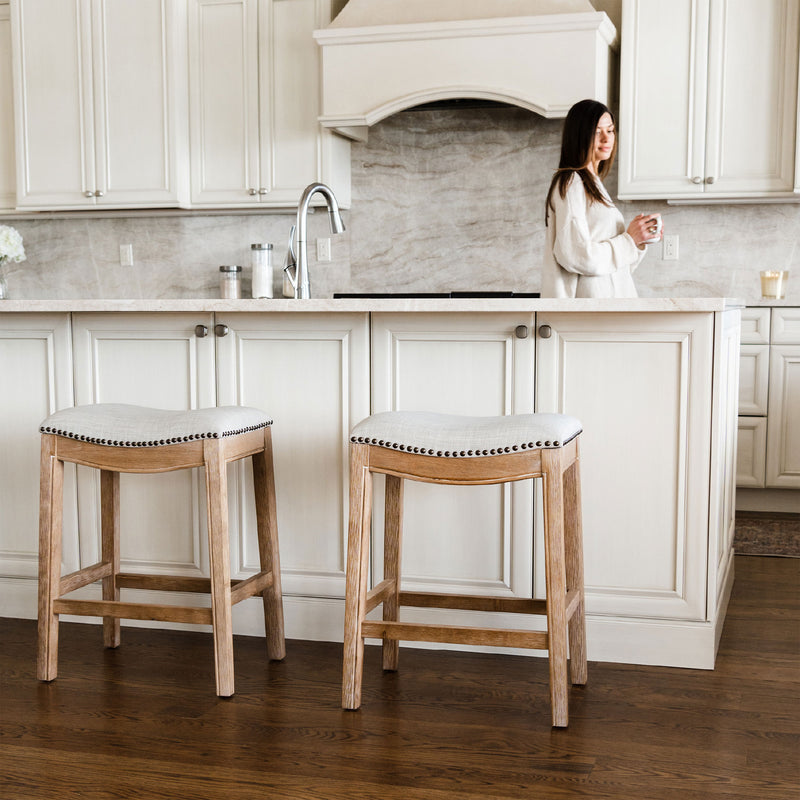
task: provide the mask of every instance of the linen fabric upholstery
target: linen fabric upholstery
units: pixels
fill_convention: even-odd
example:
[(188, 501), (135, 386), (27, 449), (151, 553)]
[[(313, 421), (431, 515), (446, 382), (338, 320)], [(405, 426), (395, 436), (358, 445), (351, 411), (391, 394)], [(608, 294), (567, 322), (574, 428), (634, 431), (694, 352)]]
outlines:
[(262, 411), (254, 408), (238, 406), (228, 406), (188, 410), (164, 410), (125, 404), (90, 404), (61, 410), (49, 416), (41, 423), (40, 432), (47, 433), (96, 444), (118, 447), (148, 447), (168, 445), (209, 438), (218, 438), (235, 435), (270, 426), (273, 420)]
[(461, 416), (428, 412), (399, 411), (376, 413), (358, 423), (351, 431), (350, 442), (374, 445), (407, 452), (432, 456), (461, 458), (502, 454), (542, 448), (558, 448), (569, 442), (582, 432), (581, 423), (574, 417), (552, 413), (541, 413), (483, 417)]

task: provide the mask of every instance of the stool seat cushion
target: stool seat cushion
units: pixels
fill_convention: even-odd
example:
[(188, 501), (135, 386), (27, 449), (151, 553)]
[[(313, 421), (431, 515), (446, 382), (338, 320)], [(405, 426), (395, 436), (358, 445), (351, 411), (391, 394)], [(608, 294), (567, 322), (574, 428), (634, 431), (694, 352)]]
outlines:
[(148, 447), (168, 445), (209, 438), (221, 438), (263, 428), (272, 424), (270, 417), (258, 409), (238, 406), (229, 406), (190, 410), (164, 410), (125, 404), (92, 404), (61, 410), (49, 416), (41, 424), (39, 431), (91, 443), (117, 447)]
[(351, 442), (369, 444), (412, 453), (432, 456), (461, 458), (503, 454), (535, 449), (562, 447), (582, 432), (581, 423), (574, 417), (552, 413), (542, 413), (484, 417), (474, 417), (425, 412), (404, 411), (377, 413), (358, 423), (351, 432)]

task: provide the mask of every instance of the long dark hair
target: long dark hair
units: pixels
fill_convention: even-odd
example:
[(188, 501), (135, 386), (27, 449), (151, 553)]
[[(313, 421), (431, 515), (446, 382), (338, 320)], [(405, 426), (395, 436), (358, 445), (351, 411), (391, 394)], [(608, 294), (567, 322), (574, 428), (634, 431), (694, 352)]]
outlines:
[[(573, 175), (577, 174), (582, 180), (589, 201), (610, 205), (594, 177), (588, 168), (593, 152), (596, 129), (599, 121), (604, 114), (608, 113), (614, 122), (614, 116), (605, 104), (591, 99), (585, 99), (574, 104), (570, 109), (564, 123), (559, 167), (554, 174), (547, 196), (545, 212), (545, 225), (548, 223), (549, 212), (552, 207), (552, 196), (556, 186), (562, 199), (565, 197), (568, 184)], [(608, 159), (598, 163), (598, 176), (603, 179), (610, 171), (617, 149), (616, 135), (613, 149)]]

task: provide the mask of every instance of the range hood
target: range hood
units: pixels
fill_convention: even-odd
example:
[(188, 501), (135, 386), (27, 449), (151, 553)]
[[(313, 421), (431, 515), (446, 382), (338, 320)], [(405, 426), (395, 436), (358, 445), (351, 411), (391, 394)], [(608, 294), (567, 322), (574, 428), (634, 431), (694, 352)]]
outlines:
[(616, 47), (616, 29), (604, 12), (597, 12), (588, 0), (350, 0), (328, 27), (313, 34), (321, 50), (322, 88), (321, 124), (353, 139), (366, 141), (368, 127), (389, 115), (417, 105), (444, 100), (470, 98), (514, 104), (549, 118), (564, 117), (573, 102), (589, 97), (609, 102), (611, 53)]

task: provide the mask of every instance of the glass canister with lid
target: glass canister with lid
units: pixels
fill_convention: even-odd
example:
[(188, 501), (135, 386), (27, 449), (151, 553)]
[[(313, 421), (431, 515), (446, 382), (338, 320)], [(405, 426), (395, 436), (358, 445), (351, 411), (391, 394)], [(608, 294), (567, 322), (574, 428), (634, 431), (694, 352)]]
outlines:
[(220, 295), (222, 299), (241, 299), (241, 281), (242, 267), (238, 265), (223, 265), (219, 267), (220, 275)]
[(251, 247), (252, 285), (251, 295), (255, 299), (273, 298), (272, 252), (274, 246), (270, 243), (253, 243)]

